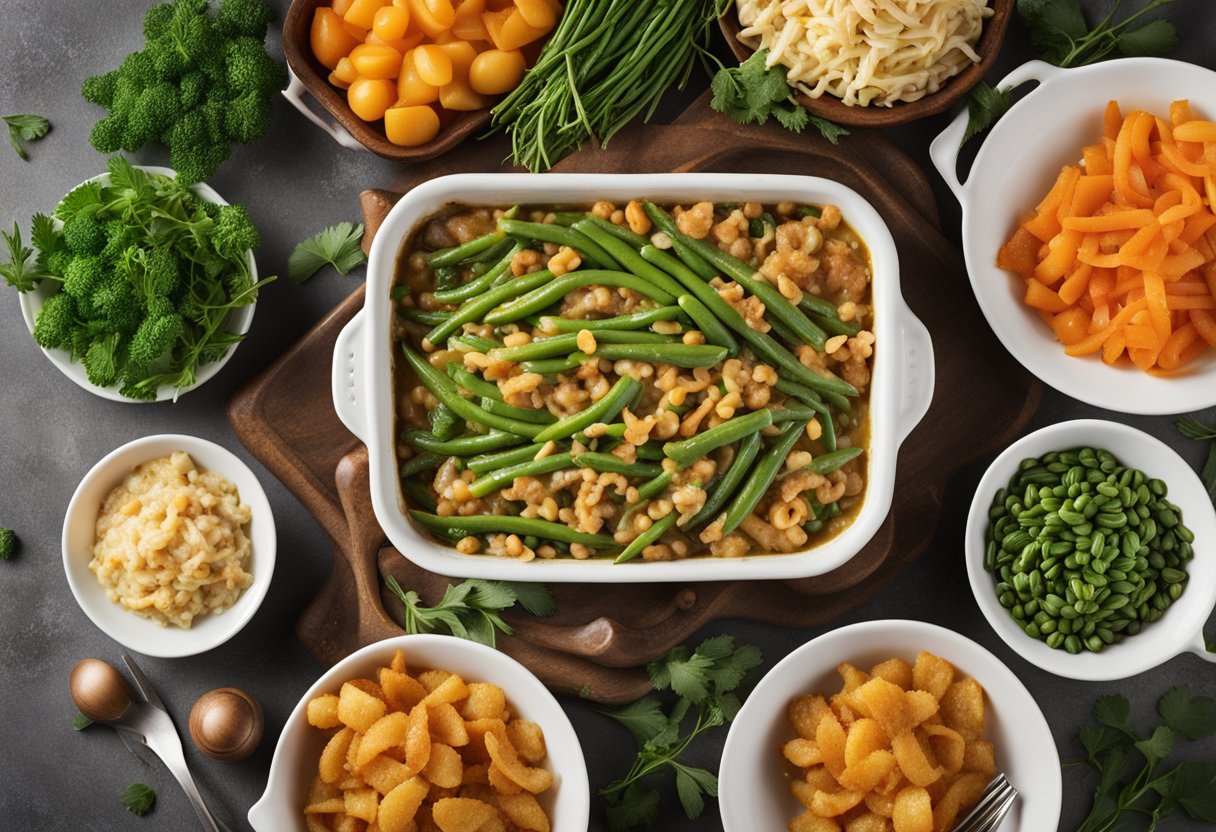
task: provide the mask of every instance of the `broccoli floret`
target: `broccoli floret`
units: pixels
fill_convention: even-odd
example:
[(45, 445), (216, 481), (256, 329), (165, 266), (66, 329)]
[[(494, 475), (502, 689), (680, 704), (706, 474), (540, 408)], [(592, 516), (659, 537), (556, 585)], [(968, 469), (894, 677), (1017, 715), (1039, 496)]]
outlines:
[(223, 33), (228, 36), (248, 36), (263, 40), (269, 23), (273, 16), (273, 12), (263, 0), (220, 0), (217, 22)]
[(155, 83), (157, 78), (155, 62), (152, 56), (144, 51), (137, 51), (128, 55), (124, 60), (117, 71), (118, 75), (115, 92), (116, 96), (121, 93), (124, 83), (131, 85), (138, 91)]
[(240, 37), (229, 42), (225, 53), (226, 77), (233, 94), (239, 95), (249, 92), (269, 93), (282, 85), (285, 75), (282, 65), (270, 58), (266, 52), (262, 40), (250, 37)]
[(221, 207), (213, 228), (212, 239), (214, 248), (220, 256), (233, 261), (241, 260), (247, 250), (257, 247), (260, 243), (260, 237), (243, 205), (229, 205)]
[(98, 152), (105, 154), (115, 153), (122, 149), (122, 140), (125, 127), (125, 119), (113, 112), (97, 122), (90, 133), (89, 142)]
[(0, 528), (0, 559), (7, 560), (11, 559), (17, 550), (18, 539), (15, 533), (12, 529), (4, 528)]
[(196, 145), (175, 143), (170, 145), (171, 152), (170, 157), (171, 164), (178, 174), (178, 178), (187, 183), (195, 183), (204, 181), (212, 176), (227, 157), (229, 149), (226, 145), (217, 145), (205, 143)]
[(152, 6), (148, 9), (143, 22), (143, 33), (146, 40), (150, 42), (160, 38), (166, 31), (174, 15), (174, 2), (163, 2)]
[(173, 303), (168, 297), (162, 296), (153, 296), (148, 299), (147, 306), (147, 317), (151, 317), (156, 318), (174, 314), (177, 312)]
[(33, 334), (36, 342), (41, 346), (48, 349), (64, 347), (70, 344), (76, 325), (75, 306), (70, 296), (61, 292), (48, 298), (43, 304), (36, 319)]
[(58, 249), (46, 258), (46, 270), (52, 275), (62, 277), (65, 273), (67, 268), (73, 257), (72, 253), (64, 249)]
[(112, 274), (108, 280), (93, 293), (93, 304), (96, 312), (105, 323), (108, 331), (128, 334), (136, 330), (145, 315), (145, 306), (130, 282), (122, 275)]
[(62, 291), (72, 297), (80, 311), (87, 316), (92, 308), (92, 297), (95, 290), (105, 282), (110, 268), (104, 258), (96, 255), (74, 257), (65, 271)]
[(181, 285), (181, 263), (175, 252), (169, 246), (158, 246), (149, 253), (146, 261), (147, 275), (147, 290), (150, 296), (159, 296), (171, 298), (177, 293)]
[(65, 224), (63, 230), (63, 238), (68, 250), (77, 255), (98, 255), (104, 248), (107, 242), (107, 228), (98, 216), (99, 205), (91, 205), (71, 216)]
[(110, 107), (114, 100), (119, 72), (115, 70), (104, 74), (86, 78), (82, 85), (82, 94), (85, 99), (101, 106)]
[(269, 126), (271, 115), (271, 106), (269, 100), (259, 92), (248, 92), (230, 102), (225, 112), (225, 125), (227, 134), (232, 141), (243, 143), (250, 143), (255, 141), (265, 133)]
[(145, 366), (154, 362), (169, 353), (184, 333), (184, 324), (180, 315), (174, 314), (167, 314), (156, 317), (149, 316), (142, 322), (128, 345), (129, 360), (132, 365)]
[(192, 110), (204, 101), (208, 86), (208, 78), (199, 70), (194, 70), (182, 76), (179, 83), (179, 99), (183, 111)]
[(123, 135), (123, 149), (133, 153), (148, 142), (156, 139), (172, 126), (180, 114), (181, 108), (176, 87), (167, 83), (160, 83), (143, 90), (131, 110), (126, 125), (126, 129)]

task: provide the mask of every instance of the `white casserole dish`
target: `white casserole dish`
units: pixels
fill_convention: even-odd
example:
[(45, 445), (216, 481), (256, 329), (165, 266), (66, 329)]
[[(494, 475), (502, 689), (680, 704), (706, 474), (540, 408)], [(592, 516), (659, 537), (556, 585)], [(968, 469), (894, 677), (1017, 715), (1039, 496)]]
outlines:
[(1174, 99), (1189, 98), (1198, 118), (1216, 118), (1216, 72), (1194, 64), (1155, 58), (1126, 58), (1065, 70), (1036, 60), (1016, 68), (994, 86), (1004, 89), (1037, 80), (1039, 86), (1015, 104), (984, 138), (965, 183), (956, 172), (959, 148), (968, 118), (965, 110), (932, 142), (931, 159), (961, 205), (963, 250), (972, 288), (989, 325), (1010, 354), (1039, 379), (1063, 393), (1091, 405), (1129, 414), (1171, 414), (1189, 412), (1216, 405), (1216, 356), (1210, 351), (1177, 374), (1153, 376), (1131, 366), (1108, 366), (1098, 356), (1070, 357), (1038, 314), (1022, 301), (1023, 280), (995, 266), (998, 249), (1047, 193), (1063, 165), (1079, 163), (1083, 146), (1096, 142), (1102, 134), (1102, 114), (1109, 100), (1117, 100), (1124, 114), (1139, 108), (1161, 116)]
[[(333, 366), (333, 401), (341, 421), (369, 447), (372, 501), (375, 515), (393, 546), (422, 568), (443, 575), (491, 579), (580, 582), (614, 582), (778, 579), (817, 576), (838, 568), (859, 552), (877, 531), (890, 509), (898, 447), (927, 411), (932, 398), (934, 374), (932, 343), (924, 325), (913, 315), (900, 294), (898, 257), (893, 239), (877, 211), (856, 192), (831, 180), (798, 176), (693, 173), (645, 175), (562, 174), (462, 174), (436, 178), (408, 192), (388, 214), (374, 240), (368, 264), (365, 306), (338, 335)], [(463, 554), (429, 539), (405, 516), (397, 471), (390, 332), (393, 307), (389, 295), (399, 250), (419, 222), (447, 205), (584, 204), (603, 199), (620, 203), (643, 197), (662, 203), (689, 203), (700, 200), (835, 204), (869, 248), (872, 262), (876, 344), (871, 389), (871, 417), (866, 496), (854, 523), (836, 537), (803, 553), (614, 564), (608, 559), (558, 559), (521, 563), (509, 558)]]

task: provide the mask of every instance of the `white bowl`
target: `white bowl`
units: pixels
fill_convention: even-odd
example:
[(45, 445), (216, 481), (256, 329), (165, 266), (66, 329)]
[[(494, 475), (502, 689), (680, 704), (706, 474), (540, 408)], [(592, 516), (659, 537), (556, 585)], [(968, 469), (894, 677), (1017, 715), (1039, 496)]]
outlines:
[(307, 703), (318, 694), (337, 693), (345, 680), (368, 676), (389, 663), (396, 649), (403, 650), (409, 668), (445, 669), (471, 681), (489, 682), (503, 688), (513, 713), (540, 725), (549, 754), (544, 764), (553, 774), (554, 786), (537, 797), (550, 817), (553, 832), (586, 832), (589, 823), (590, 795), (586, 766), (581, 745), (570, 721), (556, 699), (528, 669), (505, 654), (481, 644), (449, 636), (431, 635), (404, 635), (379, 641), (356, 651), (328, 670), (309, 688), (286, 721), (273, 756), (266, 791), (248, 813), (249, 824), (258, 832), (305, 832), (303, 809), (308, 785), (316, 775), (319, 757), (328, 735), (307, 724)]
[[(899, 446), (924, 415), (932, 398), (934, 373), (933, 352), (929, 333), (904, 302), (899, 290), (899, 259), (892, 236), (876, 210), (857, 193), (831, 180), (802, 176), (689, 173), (648, 175), (532, 174), (453, 175), (433, 179), (408, 192), (392, 209), (375, 237), (369, 258), (365, 306), (340, 333), (335, 348), (332, 379), (334, 404), (341, 421), (369, 447), (372, 501), (376, 518), (397, 550), (423, 568), (442, 575), (508, 580), (606, 582), (737, 580), (805, 577), (830, 572), (851, 559), (876, 533), (890, 509)], [(479, 205), (584, 204), (599, 198), (621, 202), (642, 197), (673, 203), (699, 200), (834, 203), (871, 250), (877, 343), (871, 387), (871, 437), (868, 452), (867, 490), (861, 509), (851, 525), (834, 538), (805, 552), (648, 563), (639, 560), (617, 565), (609, 559), (551, 559), (522, 563), (510, 558), (464, 554), (430, 540), (406, 518), (397, 472), (390, 333), (393, 311), (389, 295), (399, 250), (420, 221), (451, 203)]]
[[(1203, 628), (1216, 603), (1216, 512), (1198, 476), (1180, 456), (1160, 440), (1135, 428), (1105, 420), (1076, 420), (1048, 426), (1018, 440), (994, 460), (979, 483), (970, 508), (965, 535), (965, 555), (968, 577), (982, 613), (1006, 644), (1033, 665), (1057, 675), (1087, 681), (1104, 681), (1129, 677), (1144, 672), (1188, 650), (1216, 664), (1216, 655), (1206, 651)], [(998, 602), (993, 575), (984, 568), (989, 509), (998, 490), (1006, 487), (1023, 459), (1040, 457), (1045, 453), (1082, 447), (1108, 450), (1125, 466), (1137, 468), (1167, 484), (1169, 500), (1180, 507), (1183, 522), (1195, 533), (1194, 557), (1187, 565), (1188, 579), (1185, 590), (1157, 622), (1146, 625), (1139, 633), (1096, 653), (1086, 651), (1073, 655), (1028, 636)]]
[[(113, 401), (128, 403), (148, 403), (121, 395), (117, 386), (101, 387), (91, 384), (82, 363), (71, 361), (69, 352), (62, 349), (48, 349), (40, 347), (44, 354), (61, 372), (79, 386), (100, 397)], [(194, 384), (179, 389), (168, 385), (160, 385), (154, 401), (177, 400), (181, 395), (197, 388), (216, 375), (225, 366), (239, 345), (239, 341), (230, 347), (219, 360), (198, 367)], [(24, 320), (32, 336), (37, 315), (43, 304), (54, 292), (56, 284), (52, 281), (43, 281), (34, 289), (19, 296)], [(242, 335), (250, 331), (256, 302), (230, 310), (224, 324), (227, 331)], [(228, 204), (215, 190), (204, 182), (190, 186), (197, 196), (204, 201), (220, 205)], [(176, 171), (164, 166), (134, 166), (148, 173), (176, 177)], [(258, 280), (253, 251), (249, 251), (246, 255), (253, 282)], [(110, 174), (104, 173), (84, 181), (78, 187), (94, 182), (108, 183)], [(56, 220), (57, 227), (63, 225)]]
[(1181, 372), (1170, 375), (1149, 375), (1132, 366), (1107, 366), (1099, 356), (1070, 357), (1037, 313), (1022, 302), (1023, 283), (1019, 277), (996, 267), (997, 252), (1027, 212), (1040, 202), (1064, 165), (1079, 162), (1083, 145), (1095, 143), (1102, 134), (1102, 114), (1108, 100), (1117, 100), (1125, 113), (1138, 107), (1162, 115), (1173, 99), (1188, 98), (1202, 118), (1216, 117), (1216, 72), (1193, 64), (1154, 58), (1127, 58), (1065, 70), (1035, 60), (1016, 69), (995, 85), (998, 89), (1034, 80), (1041, 84), (1011, 108), (984, 139), (965, 184), (956, 175), (958, 151), (968, 117), (965, 111), (934, 140), (929, 155), (963, 207), (962, 242), (970, 281), (980, 307), (1001, 343), (1028, 371), (1059, 391), (1092, 405), (1123, 413), (1170, 414), (1194, 411), (1216, 405), (1216, 356), (1210, 351)]
[(839, 691), (838, 664), (846, 661), (865, 669), (894, 656), (913, 661), (919, 650), (927, 650), (951, 662), (962, 675), (975, 678), (986, 691), (986, 738), (995, 744), (997, 766), (1020, 793), (1012, 812), (1000, 828), (1004, 832), (1046, 832), (1057, 828), (1062, 800), (1061, 770), (1053, 736), (1037, 704), (1016, 676), (986, 649), (962, 635), (936, 625), (910, 620), (878, 620), (851, 625), (829, 632), (801, 646), (776, 665), (756, 686), (730, 727), (719, 771), (721, 816), (726, 832), (785, 829), (788, 821), (803, 810), (788, 791), (786, 773), (790, 768), (781, 753), (782, 744), (796, 736), (787, 719), (787, 707), (792, 700), (807, 693)]
[[(145, 655), (164, 658), (191, 656), (210, 650), (228, 641), (252, 618), (265, 597), (273, 575), (276, 553), (276, 530), (270, 503), (252, 470), (234, 454), (213, 442), (188, 435), (152, 435), (125, 444), (104, 457), (87, 473), (73, 495), (66, 512), (62, 534), (62, 557), (69, 585), (82, 610), (99, 629), (124, 646)], [(241, 500), (252, 509), (252, 519), (246, 530), (251, 542), (252, 585), (243, 591), (234, 605), (221, 613), (198, 616), (190, 629), (160, 625), (111, 601), (89, 568), (97, 518), (104, 499), (139, 464), (170, 455), (176, 451), (187, 451), (200, 468), (220, 473), (237, 487)]]

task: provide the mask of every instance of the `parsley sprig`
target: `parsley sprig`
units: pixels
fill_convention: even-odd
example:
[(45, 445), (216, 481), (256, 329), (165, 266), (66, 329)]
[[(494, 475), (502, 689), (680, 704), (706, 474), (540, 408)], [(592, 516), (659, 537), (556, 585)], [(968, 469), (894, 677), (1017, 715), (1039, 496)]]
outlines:
[(513, 630), (502, 618), (499, 613), (518, 604), (534, 616), (547, 617), (556, 612), (556, 603), (548, 589), (542, 584), (471, 579), (447, 587), (441, 600), (434, 606), (426, 606), (416, 591), (405, 591), (392, 576), (387, 576), (386, 585), (390, 592), (402, 601), (404, 609), (404, 628), (409, 634), (428, 633), (448, 634), (495, 647), (497, 633), (512, 634)]
[(339, 274), (344, 275), (367, 260), (361, 246), (364, 225), (341, 222), (322, 231), (297, 245), (288, 259), (288, 278), (296, 283), (303, 283), (326, 265), (332, 266)]
[[(1165, 818), (1179, 809), (1194, 820), (1216, 823), (1216, 764), (1208, 762), (1180, 762), (1168, 768), (1166, 764), (1179, 736), (1194, 741), (1216, 735), (1216, 700), (1206, 697), (1192, 697), (1187, 686), (1178, 686), (1166, 693), (1158, 702), (1158, 713), (1164, 721), (1145, 736), (1130, 726), (1130, 704), (1126, 698), (1118, 694), (1101, 697), (1094, 703), (1093, 716), (1098, 725), (1086, 725), (1077, 736), (1087, 756), (1066, 766), (1087, 765), (1099, 775), (1091, 810), (1076, 832), (1098, 832), (1126, 828), (1133, 812), (1147, 817), (1147, 827), (1142, 822), (1137, 827), (1154, 832)], [(1129, 764), (1138, 758), (1142, 763), (1131, 768), (1135, 775), (1127, 779)]]
[(736, 647), (733, 637), (722, 635), (707, 639), (692, 651), (680, 645), (647, 666), (655, 692), (671, 691), (677, 698), (668, 711), (660, 697), (651, 694), (627, 706), (602, 711), (628, 728), (638, 743), (638, 754), (627, 774), (599, 791), (605, 804), (608, 823), (612, 830), (624, 830), (654, 822), (658, 814), (660, 792), (645, 782), (667, 769), (674, 774), (677, 795), (686, 815), (693, 820), (702, 813), (706, 796), (715, 797), (719, 786), (716, 774), (680, 760), (698, 736), (733, 719), (742, 704), (735, 692), (748, 672), (762, 662), (760, 651), (750, 644)]
[(798, 103), (787, 80), (785, 66), (765, 67), (768, 49), (760, 49), (737, 67), (720, 67), (711, 82), (713, 109), (730, 117), (741, 124), (764, 124), (771, 115), (784, 127), (799, 134), (809, 125), (814, 126), (831, 144), (836, 144), (841, 136), (848, 135), (847, 129), (835, 123), (812, 114)]
[[(1114, 20), (1120, 9), (1121, 0), (1116, 1), (1108, 14), (1092, 28), (1087, 21), (1080, 0), (1017, 0), (1017, 12), (1029, 30), (1032, 41), (1043, 59), (1060, 67), (1082, 66), (1100, 61), (1115, 52), (1126, 57), (1167, 55), (1177, 47), (1178, 37), (1174, 24), (1164, 19), (1153, 20), (1133, 28), (1129, 27), (1145, 15), (1175, 0), (1151, 0), (1140, 10), (1120, 20)], [(995, 123), (1012, 104), (1015, 88), (1008, 87), (998, 90), (982, 82), (972, 90), (968, 100), (969, 120), (963, 139), (963, 144)]]
[(156, 795), (153, 789), (145, 784), (135, 783), (128, 788), (121, 798), (124, 806), (132, 813), (138, 816), (144, 816), (154, 808), (156, 801)]
[(1216, 429), (1191, 418), (1182, 418), (1175, 423), (1177, 429), (1184, 436), (1192, 440), (1209, 443), (1207, 458), (1201, 472), (1201, 477), (1210, 498), (1216, 504)]
[(0, 118), (8, 125), (10, 145), (21, 159), (28, 161), (29, 156), (22, 142), (38, 140), (47, 134), (51, 128), (50, 122), (45, 117), (29, 114), (0, 115)]

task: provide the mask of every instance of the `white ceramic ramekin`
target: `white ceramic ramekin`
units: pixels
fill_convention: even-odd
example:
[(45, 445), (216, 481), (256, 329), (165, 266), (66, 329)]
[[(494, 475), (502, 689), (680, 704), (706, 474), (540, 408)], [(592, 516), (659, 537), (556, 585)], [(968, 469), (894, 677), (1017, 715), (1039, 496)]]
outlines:
[(1158, 114), (1166, 113), (1172, 100), (1187, 97), (1201, 118), (1216, 118), (1216, 72), (1193, 64), (1154, 58), (1128, 58), (1065, 70), (1035, 60), (1014, 70), (994, 86), (1002, 89), (1037, 80), (1039, 86), (1014, 105), (985, 137), (965, 183), (957, 176), (957, 159), (968, 116), (964, 110), (933, 142), (929, 155), (963, 208), (962, 241), (970, 280), (981, 310), (1004, 347), (1030, 372), (1059, 391), (1094, 406), (1125, 413), (1166, 414), (1188, 412), (1216, 405), (1216, 357), (1210, 351), (1178, 374), (1148, 375), (1133, 366), (1109, 367), (1098, 356), (1070, 357), (1035, 311), (1023, 304), (1023, 280), (996, 267), (997, 251), (1050, 188), (1062, 166), (1079, 162), (1083, 146), (1097, 141), (1102, 134), (1102, 114), (1109, 100), (1117, 100), (1125, 113), (1138, 108)]
[[(616, 582), (734, 580), (806, 577), (831, 572), (852, 558), (874, 535), (890, 510), (898, 448), (927, 410), (932, 397), (934, 377), (933, 349), (928, 332), (907, 306), (900, 293), (898, 256), (891, 234), (875, 209), (853, 190), (827, 179), (797, 176), (694, 173), (645, 175), (547, 174), (452, 175), (431, 180), (407, 193), (390, 212), (375, 237), (368, 265), (366, 305), (338, 336), (333, 365), (333, 399), (342, 422), (369, 447), (372, 501), (377, 519), (396, 549), (423, 568), (443, 575), (511, 580)], [(835, 204), (869, 247), (873, 269), (873, 297), (877, 341), (871, 389), (871, 429), (865, 501), (855, 521), (840, 535), (806, 552), (651, 563), (638, 561), (617, 565), (608, 560), (553, 559), (522, 563), (509, 558), (464, 554), (430, 540), (406, 518), (398, 481), (395, 447), (390, 329), (393, 308), (389, 296), (396, 259), (405, 240), (418, 223), (447, 205), (585, 204), (602, 198), (620, 203), (642, 197), (667, 203), (707, 200)]]
[(994, 743), (997, 765), (1020, 794), (1012, 812), (1000, 828), (1004, 832), (1045, 832), (1056, 829), (1063, 797), (1059, 759), (1051, 731), (1037, 704), (1018, 678), (986, 649), (956, 632), (928, 623), (909, 620), (884, 620), (859, 623), (834, 630), (799, 647), (769, 671), (750, 695), (733, 722), (725, 744), (719, 774), (721, 815), (726, 832), (785, 829), (789, 820), (803, 811), (787, 789), (789, 765), (780, 752), (783, 744), (796, 736), (786, 714), (790, 702), (803, 694), (835, 692), (842, 686), (835, 667), (847, 661), (863, 669), (895, 656), (912, 662), (920, 650), (927, 650), (953, 663), (960, 675), (974, 677), (986, 691), (986, 738)]
[[(995, 459), (979, 483), (968, 516), (965, 540), (965, 557), (968, 576), (979, 607), (992, 627), (1008, 646), (1037, 667), (1061, 676), (1088, 681), (1103, 681), (1129, 677), (1148, 670), (1188, 650), (1213, 663), (1216, 655), (1206, 651), (1203, 628), (1216, 603), (1216, 557), (1211, 550), (1216, 541), (1216, 513), (1201, 481), (1187, 463), (1165, 443), (1135, 428), (1105, 420), (1076, 420), (1048, 426), (1017, 441)], [(1195, 533), (1194, 558), (1187, 564), (1188, 580), (1182, 596), (1172, 604), (1158, 621), (1145, 626), (1141, 632), (1094, 654), (1088, 651), (1073, 655), (1026, 635), (997, 600), (994, 577), (983, 567), (990, 508), (997, 491), (1006, 487), (1023, 459), (1040, 457), (1045, 453), (1082, 447), (1109, 450), (1120, 462), (1166, 482), (1169, 500), (1180, 507), (1183, 522)]]
[[(77, 385), (95, 395), (113, 401), (127, 403), (147, 403), (121, 395), (117, 386), (99, 387), (89, 381), (83, 364), (72, 361), (68, 352), (62, 349), (40, 348), (52, 364)], [(237, 349), (240, 343), (232, 345), (219, 360), (199, 366), (194, 384), (179, 389), (164, 384), (158, 389), (155, 402), (174, 400), (207, 382), (223, 368)], [(32, 336), (36, 317), (44, 302), (53, 294), (57, 283), (44, 280), (37, 288), (20, 296), (20, 303), (24, 320)], [(225, 330), (244, 336), (251, 328), (256, 302), (231, 310), (225, 321)], [(191, 188), (201, 200), (220, 205), (228, 204), (215, 190), (205, 183), (198, 183)], [(153, 174), (175, 177), (177, 172), (167, 167), (136, 165), (138, 169)], [(256, 261), (251, 250), (246, 255), (253, 283), (258, 281)], [(84, 181), (81, 185), (97, 182), (108, 184), (110, 174), (104, 173)]]
[[(110, 452), (87, 473), (73, 495), (65, 515), (61, 541), (63, 562), (70, 588), (82, 610), (99, 629), (124, 646), (150, 657), (173, 658), (194, 655), (216, 648), (237, 634), (256, 612), (265, 597), (274, 573), (277, 537), (272, 511), (265, 493), (251, 469), (230, 451), (208, 440), (186, 435), (157, 435), (139, 438)], [(188, 452), (199, 467), (222, 474), (237, 487), (241, 500), (252, 509), (252, 519), (245, 532), (250, 536), (252, 584), (242, 592), (235, 604), (221, 613), (198, 616), (190, 629), (162, 626), (111, 601), (89, 567), (98, 514), (105, 497), (126, 478), (135, 466), (180, 451)]]
[(305, 710), (310, 699), (324, 693), (337, 693), (345, 680), (371, 676), (378, 668), (388, 664), (396, 650), (403, 650), (409, 668), (444, 669), (471, 681), (494, 683), (503, 689), (514, 715), (540, 724), (549, 756), (544, 764), (554, 775), (554, 786), (537, 797), (549, 815), (553, 832), (586, 832), (589, 823), (590, 795), (586, 765), (576, 732), (557, 700), (528, 669), (503, 653), (481, 644), (446, 635), (405, 635), (377, 642), (358, 650), (325, 672), (306, 692), (288, 718), (276, 745), (265, 793), (249, 811), (247, 819), (256, 832), (305, 832), (303, 808), (309, 783), (316, 775), (319, 758), (328, 734), (310, 727)]

